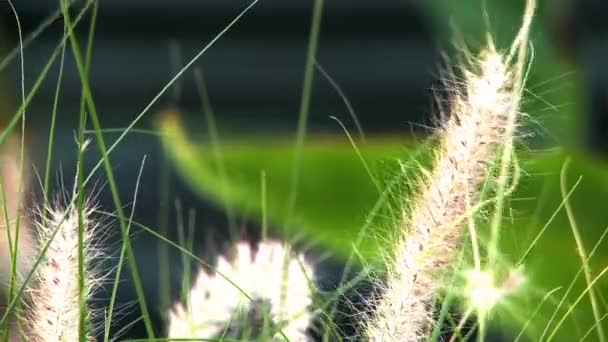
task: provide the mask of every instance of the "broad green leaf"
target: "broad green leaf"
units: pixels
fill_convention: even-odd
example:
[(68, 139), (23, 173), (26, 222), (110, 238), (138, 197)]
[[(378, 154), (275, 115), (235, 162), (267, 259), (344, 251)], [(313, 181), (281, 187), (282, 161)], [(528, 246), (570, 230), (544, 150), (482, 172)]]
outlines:
[[(329, 247), (332, 252), (347, 256), (351, 251), (358, 234), (370, 217), (370, 213), (385, 191), (396, 194), (398, 186), (388, 190), (385, 180), (397, 175), (398, 161), (414, 151), (408, 148), (403, 139), (391, 138), (380, 139), (358, 146), (360, 155), (346, 136), (338, 137), (329, 136), (309, 138), (300, 156), (299, 179), (292, 208), (290, 203), (292, 192), (294, 149), (293, 141), (284, 139), (264, 139), (256, 138), (227, 141), (221, 144), (221, 156), (215, 154), (211, 144), (195, 144), (187, 138), (175, 115), (167, 115), (163, 120), (164, 143), (182, 175), (190, 184), (206, 198), (224, 207), (228, 206), (242, 216), (260, 220), (262, 216), (262, 174), (265, 175), (266, 190), (267, 216), (272, 227), (299, 237), (304, 235), (316, 243)], [(369, 229), (358, 247), (359, 252), (368, 257), (376, 254), (378, 246), (388, 235), (378, 236), (378, 228), (387, 229), (386, 218), (393, 217), (386, 203), (368, 225)]]

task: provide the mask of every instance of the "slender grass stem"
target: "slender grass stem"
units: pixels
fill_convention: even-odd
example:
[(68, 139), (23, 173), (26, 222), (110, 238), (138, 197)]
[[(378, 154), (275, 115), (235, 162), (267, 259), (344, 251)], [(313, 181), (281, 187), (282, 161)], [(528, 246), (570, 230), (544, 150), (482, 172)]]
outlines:
[(323, 9), (324, 0), (315, 0), (313, 3), (313, 11), (306, 60), (298, 120), (293, 159), (291, 171), (291, 183), (289, 193), (285, 222), (289, 230), (291, 223), (289, 221), (296, 206), (300, 170), (301, 166), (301, 156), (306, 137), (308, 120), (312, 95), (312, 89), (314, 77), (314, 67), (317, 53)]
[[(64, 69), (65, 59), (65, 53), (66, 47), (64, 43), (61, 49), (61, 53), (60, 64), (58, 73), (51, 117), (51, 122), (49, 132), (49, 137), (47, 145), (47, 157), (45, 167), (43, 186), (44, 196), (44, 204), (48, 206), (48, 196), (49, 192), (51, 163), (53, 158), (53, 150), (55, 131), (56, 122), (60, 92)], [(64, 25), (64, 37), (67, 33), (67, 25)]]
[[(131, 245), (124, 213), (117, 186), (103, 135), (98, 131), (96, 135), (98, 146), (102, 155), (103, 163), (106, 173), (114, 204), (118, 213), (123, 242), (126, 242), (125, 249), (127, 258), (140, 308), (142, 312), (144, 324), (149, 338), (154, 338), (154, 331), (147, 306), (140, 275), (137, 267), (137, 263)], [(78, 41), (72, 31), (69, 36), (74, 58), (76, 63), (81, 80), (83, 93), (89, 112), (88, 114), (95, 130), (99, 130), (101, 127), (95, 104), (93, 99), (85, 66), (82, 59)], [(69, 24), (72, 22), (66, 5), (66, 0), (62, 0), (64, 4), (63, 10), (64, 20)], [(84, 181), (80, 185), (84, 185)]]
[[(106, 319), (106, 328), (104, 334), (104, 341), (110, 341), (110, 330), (112, 322), (120, 278), (122, 266), (123, 265), (126, 252), (126, 243), (128, 242), (123, 241), (119, 255), (115, 279), (113, 283), (108, 310), (108, 315)], [(139, 187), (141, 183), (141, 177), (144, 167), (146, 158), (144, 157), (142, 161), (136, 182), (133, 198), (133, 203), (129, 219), (129, 223), (127, 227), (127, 233), (129, 233), (132, 225), (139, 191)]]
[[(25, 96), (25, 81), (23, 35), (22, 34), (21, 22), (18, 14), (11, 0), (7, 0), (8, 3), (15, 18), (16, 22), (19, 40), (20, 70), (20, 83), (21, 109), (20, 113), (21, 123), (21, 129), (20, 148), (18, 172), (19, 173), (17, 189), (17, 194), (16, 213), (11, 214), (16, 214), (14, 242), (12, 241), (11, 230), (9, 222), (7, 220), (7, 234), (11, 259), (11, 268), (9, 282), (9, 300), (13, 299), (15, 288), (18, 282), (17, 276), (18, 272), (18, 264), (19, 242), (21, 218), (19, 211), (22, 205), (24, 184), (25, 178), (24, 172), (25, 160), (25, 121), (26, 117)], [(9, 334), (8, 328), (4, 337), (8, 340)]]
[[(87, 121), (85, 92), (82, 88), (80, 107), (78, 138), (77, 183), (77, 201), (78, 223), (78, 245), (79, 249), (78, 258), (79, 300), (80, 311), (79, 326), (79, 336), (80, 342), (85, 342), (88, 336), (87, 317), (87, 309), (85, 263), (85, 235), (85, 195), (83, 181), (84, 183), (84, 155), (86, 144), (85, 130)], [(84, 72), (87, 80), (89, 75), (98, 8), (98, 4), (96, 0), (92, 0), (93, 4), (91, 15), (88, 38), (86, 47)], [(65, 11), (69, 10), (66, 7)], [(68, 21), (64, 23), (67, 25)]]
[[(582, 267), (586, 282), (588, 286), (591, 286), (592, 277), (587, 254), (572, 208), (569, 201), (565, 201), (565, 208), (571, 228), (576, 244), (578, 253), (582, 263)], [(600, 310), (596, 296), (595, 289), (589, 287), (589, 297), (594, 317), (596, 321), (600, 321), (601, 317)], [(560, 188), (562, 193), (562, 197), (565, 197), (567, 193), (567, 171), (571, 160), (567, 159), (563, 166), (560, 178)], [(598, 341), (602, 342), (606, 341), (604, 330), (602, 324), (597, 324), (596, 329), (598, 336)]]

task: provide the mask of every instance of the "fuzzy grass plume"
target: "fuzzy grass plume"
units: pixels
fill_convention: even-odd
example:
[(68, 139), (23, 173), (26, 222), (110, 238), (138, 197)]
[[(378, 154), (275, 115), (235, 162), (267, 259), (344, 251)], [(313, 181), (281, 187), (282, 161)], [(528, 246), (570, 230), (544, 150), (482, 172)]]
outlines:
[[(37, 224), (40, 248), (48, 247), (41, 262), (36, 270), (36, 281), (33, 288), (29, 289), (27, 299), (29, 304), (27, 322), (30, 335), (28, 340), (38, 342), (64, 342), (79, 341), (80, 331), (79, 325), (81, 314), (79, 282), (79, 210), (73, 207), (66, 209), (56, 206), (46, 208), (40, 215)], [(89, 298), (94, 288), (100, 281), (90, 262), (99, 256), (99, 250), (93, 241), (98, 224), (89, 219), (93, 209), (87, 205), (82, 212), (83, 221), (84, 275), (84, 298)], [(93, 333), (89, 330), (85, 340), (93, 340)], [(90, 310), (86, 314), (90, 319)]]
[(238, 338), (280, 341), (287, 340), (296, 342), (309, 341), (307, 330), (311, 321), (312, 291), (311, 287), (312, 267), (304, 261), (302, 256), (293, 257), (290, 248), (278, 241), (267, 241), (259, 243), (256, 252), (252, 250), (248, 242), (237, 242), (235, 258), (231, 262), (220, 256), (217, 263), (216, 273), (212, 275), (201, 269), (190, 292), (187, 305), (178, 304), (169, 313), (169, 338), (192, 338), (196, 339), (215, 338)]
[(497, 192), (507, 181), (503, 173), (509, 170), (512, 147), (525, 75), (524, 70), (529, 28), (536, 1), (530, 0), (527, 4), (524, 23), (509, 52), (504, 54), (497, 50), (491, 36), (479, 57), (469, 61), (463, 73), (462, 88), (452, 89), (449, 115), (440, 132), (440, 145), (437, 149), (433, 171), (425, 174), (418, 194), (403, 216), (400, 231), (389, 269), (389, 274), (383, 296), (376, 304), (375, 313), (367, 327), (367, 336), (372, 341), (419, 341), (428, 338), (435, 325), (434, 318), (437, 294), (442, 288), (445, 276), (451, 272), (465, 232), (464, 220), (472, 211), (498, 152), (502, 150), (501, 171), (497, 184)]

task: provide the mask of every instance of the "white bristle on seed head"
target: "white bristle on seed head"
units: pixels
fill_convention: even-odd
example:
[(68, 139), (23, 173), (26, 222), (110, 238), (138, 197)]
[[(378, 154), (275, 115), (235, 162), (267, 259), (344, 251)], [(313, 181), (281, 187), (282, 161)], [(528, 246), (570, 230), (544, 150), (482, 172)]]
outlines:
[[(178, 304), (169, 314), (169, 338), (212, 338), (220, 336), (228, 329), (237, 311), (251, 308), (252, 302), (258, 300), (268, 303), (268, 318), (280, 327), (282, 333), (291, 341), (309, 341), (307, 332), (312, 316), (310, 309), (312, 302), (311, 282), (313, 271), (311, 266), (307, 264), (302, 256), (292, 257), (290, 248), (277, 241), (267, 241), (259, 243), (255, 253), (247, 242), (237, 242), (235, 258), (231, 262), (223, 257), (218, 258), (216, 273), (211, 275), (201, 269), (189, 294), (187, 305)], [(273, 335), (272, 340), (282, 340), (280, 332)]]
[(450, 118), (442, 129), (441, 144), (438, 148), (433, 171), (423, 181), (422, 192), (416, 197), (410, 210), (405, 212), (401, 230), (403, 235), (398, 242), (383, 297), (377, 304), (375, 316), (368, 328), (368, 336), (371, 341), (417, 341), (425, 339), (434, 326), (433, 316), (436, 296), (441, 287), (443, 277), (450, 269), (464, 233), (462, 222), (471, 206), (471, 201), (475, 201), (488, 174), (490, 164), (497, 152), (498, 145), (513, 138), (507, 133), (515, 130), (509, 125), (514, 125), (518, 98), (513, 96), (509, 69), (502, 63), (502, 57), (493, 50), (483, 54), (476, 70), (472, 70), (465, 75), (466, 89), (453, 98)]
[[(367, 324), (366, 333), (370, 341), (425, 341), (435, 326), (434, 317), (437, 297), (444, 283), (444, 277), (453, 271), (456, 256), (464, 235), (464, 221), (471, 212), (472, 205), (477, 203), (483, 184), (490, 175), (490, 165), (498, 153), (500, 146), (512, 146), (516, 128), (523, 80), (522, 72), (524, 60), (521, 53), (516, 62), (498, 52), (491, 41), (485, 50), (464, 71), (463, 88), (455, 88), (450, 103), (450, 112), (440, 131), (440, 144), (436, 151), (434, 168), (421, 181), (421, 191), (404, 213), (395, 249), (389, 264), (389, 273), (382, 297), (373, 304), (373, 315)], [(534, 1), (530, 0), (527, 15), (533, 15), (529, 9), (534, 7)], [(517, 43), (523, 49), (528, 39), (522, 39)], [(525, 20), (523, 30), (529, 30), (529, 20)], [(517, 39), (528, 36), (521, 33)]]
[[(31, 335), (31, 340), (37, 342), (65, 342), (78, 341), (80, 336), (79, 325), (81, 313), (79, 299), (79, 211), (75, 208), (68, 209), (54, 208), (49, 207), (39, 214), (39, 220), (37, 224), (40, 247), (41, 251), (48, 243), (48, 248), (35, 272), (36, 278), (32, 288), (28, 291), (30, 308), (27, 320)], [(94, 244), (93, 239), (97, 224), (89, 219), (93, 208), (87, 207), (83, 209), (83, 216), (84, 276), (84, 298), (88, 298), (99, 283), (98, 275), (91, 266), (91, 261), (98, 257), (100, 251)], [(90, 331), (87, 340), (93, 340)], [(90, 312), (86, 314), (90, 319)]]

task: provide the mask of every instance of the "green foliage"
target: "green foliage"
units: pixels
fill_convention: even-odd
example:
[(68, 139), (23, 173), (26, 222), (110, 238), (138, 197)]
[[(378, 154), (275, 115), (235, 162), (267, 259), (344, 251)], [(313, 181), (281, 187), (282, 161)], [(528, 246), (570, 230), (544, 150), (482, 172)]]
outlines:
[[(531, 322), (527, 332), (537, 339), (557, 309), (560, 301), (566, 296), (550, 327), (547, 335), (551, 333), (555, 325), (588, 286), (582, 273), (582, 264), (572, 230), (579, 229), (593, 278), (599, 275), (608, 264), (608, 241), (603, 241), (603, 235), (608, 228), (608, 212), (605, 207), (608, 202), (608, 165), (604, 162), (581, 155), (571, 157), (563, 151), (550, 152), (525, 154), (521, 163), (523, 176), (517, 189), (509, 201), (502, 226), (502, 242), (501, 251), (506, 258), (515, 263), (521, 261), (527, 278), (526, 292), (508, 307), (509, 312), (502, 312), (513, 320), (526, 321), (542, 300), (543, 296), (553, 289), (558, 289), (542, 306)], [(580, 341), (595, 321), (591, 309), (590, 301), (587, 294), (575, 307), (558, 331), (557, 340)], [(602, 277), (593, 288), (599, 300), (600, 312), (605, 313), (608, 307), (605, 296), (608, 286), (608, 281)], [(566, 192), (572, 191), (566, 202), (560, 189), (561, 170), (568, 157), (572, 160), (565, 176)], [(569, 220), (565, 207), (566, 203), (572, 207), (572, 216)], [(598, 337), (593, 330), (588, 337), (592, 340)], [(598, 323), (608, 328), (608, 321)], [(575, 228), (571, 223), (572, 218), (576, 223)], [(567, 293), (570, 284), (573, 288)]]
[[(403, 165), (399, 160), (418, 158), (412, 156), (418, 151), (404, 140), (396, 137), (373, 138), (359, 145), (352, 145), (347, 136), (308, 137), (301, 155), (300, 182), (295, 206), (291, 212), (289, 206), (293, 142), (279, 139), (254, 139), (232, 140), (221, 144), (221, 154), (214, 154), (210, 144), (196, 143), (188, 139), (174, 112), (163, 119), (164, 144), (183, 178), (205, 198), (248, 218), (262, 220), (262, 202), (268, 207), (265, 213), (272, 227), (295, 231), (320, 244), (336, 255), (345, 257), (352, 252), (352, 246), (359, 245), (358, 251), (367, 262), (381, 254), (390, 235), (390, 226), (398, 218), (390, 200), (381, 205), (374, 221), (366, 226), (366, 220), (383, 192), (388, 191), (394, 199), (406, 199), (402, 192), (403, 184), (413, 185), (415, 177), (398, 176), (398, 187), (386, 190), (390, 179), (403, 172)], [(560, 189), (560, 171), (568, 155), (562, 151), (535, 153), (522, 153), (520, 181), (516, 190), (509, 198), (501, 227), (502, 232), (500, 252), (503, 263), (494, 270), (503, 277), (521, 261), (525, 278), (521, 289), (506, 297), (494, 312), (493, 324), (504, 325), (516, 335), (538, 307), (543, 303), (527, 325), (523, 336), (539, 338), (567, 288), (582, 267)], [(587, 252), (591, 252), (608, 225), (608, 168), (604, 163), (578, 155), (571, 163), (566, 182), (569, 191), (581, 177), (569, 200)], [(558, 331), (557, 337), (579, 340), (595, 322), (586, 296), (577, 305)], [(584, 275), (580, 274), (552, 322), (548, 334), (586, 287)], [(597, 276), (608, 262), (608, 243), (604, 242), (596, 248), (590, 262), (592, 274)], [(608, 289), (607, 282), (602, 279), (594, 286), (602, 308), (607, 308), (602, 293)], [(477, 220), (479, 233), (483, 241), (487, 220)], [(266, 197), (262, 199), (261, 173), (265, 173)], [(369, 229), (361, 243), (359, 233), (364, 226)], [(553, 295), (543, 299), (548, 292), (559, 287)], [(481, 211), (487, 213), (492, 209), (488, 206)]]
[[(365, 225), (370, 213), (387, 187), (379, 180), (386, 178), (386, 170), (395, 170), (400, 157), (412, 153), (413, 149), (405, 146), (403, 139), (383, 138), (361, 145), (358, 152), (346, 136), (309, 138), (305, 143), (301, 156), (299, 174), (300, 179), (297, 189), (295, 206), (290, 209), (290, 188), (292, 180), (293, 141), (277, 138), (263, 139), (259, 138), (243, 139), (222, 143), (220, 154), (214, 152), (213, 144), (195, 144), (188, 140), (175, 116), (171, 114), (165, 117), (163, 125), (164, 144), (179, 170), (192, 187), (210, 200), (239, 215), (261, 220), (263, 212), (261, 203), (266, 202), (266, 214), (271, 226), (289, 232), (304, 233), (315, 242), (331, 247), (331, 251), (345, 256), (351, 251), (360, 229)], [(369, 234), (362, 242), (358, 251), (369, 257), (376, 253), (379, 240)], [(384, 208), (368, 225), (386, 228), (382, 221), (389, 216), (388, 208)], [(265, 198), (262, 197), (262, 174), (265, 181)]]

